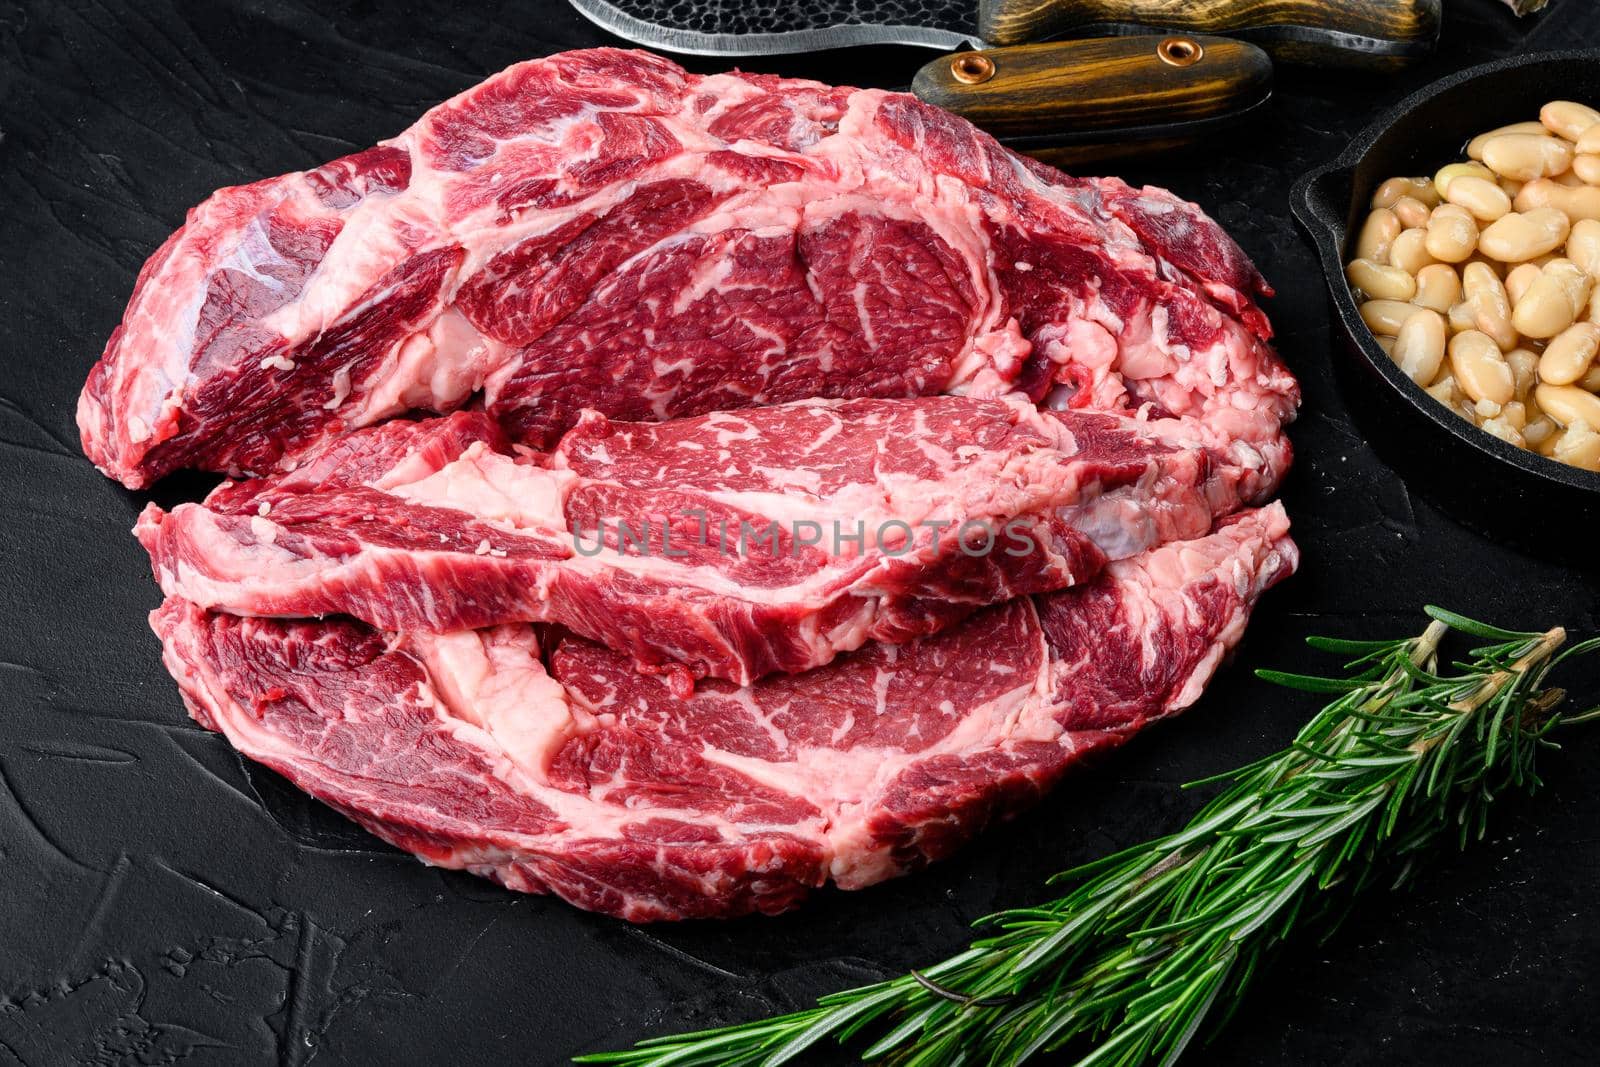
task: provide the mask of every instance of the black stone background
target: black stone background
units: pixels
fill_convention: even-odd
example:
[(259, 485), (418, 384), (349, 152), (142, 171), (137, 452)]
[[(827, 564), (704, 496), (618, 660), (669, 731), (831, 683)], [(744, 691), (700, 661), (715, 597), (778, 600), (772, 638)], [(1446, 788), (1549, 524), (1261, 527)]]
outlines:
[[(516, 60), (607, 40), (558, 0), (483, 3), (253, 0), (0, 1), (0, 744), (0, 1064), (470, 1063), (491, 1058), (540, 1065), (669, 1030), (725, 1023), (801, 1006), (817, 994), (900, 972), (964, 946), (968, 922), (993, 909), (1039, 899), (1047, 873), (1178, 825), (1203, 797), (1178, 786), (1279, 748), (1313, 710), (1313, 700), (1271, 689), (1237, 666), (1224, 672), (1197, 708), (1074, 778), (1033, 812), (929, 872), (858, 894), (830, 892), (785, 918), (638, 928), (417, 864), (241, 760), (185, 717), (144, 619), (159, 597), (129, 528), (143, 500), (100, 477), (78, 453), (72, 405), (148, 254), (212, 188), (314, 165), (399, 131), (429, 106)], [(1560, 0), (1542, 22), (1515, 23), (1493, 0), (1446, 0), (1448, 24), (1438, 59), (1398, 77), (1284, 74), (1272, 110), (1246, 134), (1161, 166), (1121, 165), (1127, 178), (1164, 183), (1219, 217), (1280, 290), (1270, 307), (1285, 356), (1306, 385), (1296, 467), (1284, 494), (1306, 562), (1260, 609), (1240, 657), (1247, 666), (1317, 667), (1299, 641), (1310, 632), (1368, 636), (1413, 633), (1429, 600), (1514, 625), (1596, 628), (1596, 572), (1555, 566), (1497, 546), (1444, 518), (1377, 461), (1356, 430), (1328, 369), (1335, 353), (1321, 276), (1287, 209), (1293, 177), (1335, 155), (1372, 113), (1439, 74), (1514, 50), (1600, 44), (1600, 22), (1588, 0)], [(1414, 890), (1369, 898), (1333, 942), (1291, 951), (1248, 999), (1223, 1039), (1191, 1062), (1226, 1064), (1589, 1064), (1600, 1041), (1600, 927), (1592, 915), (1600, 874), (1600, 730), (1574, 734), (1546, 763), (1547, 790), (1503, 803), (1488, 840), (1434, 864)], [(748, 63), (747, 67), (868, 85), (903, 85), (927, 53), (879, 49)], [(179, 481), (169, 499), (201, 488)]]

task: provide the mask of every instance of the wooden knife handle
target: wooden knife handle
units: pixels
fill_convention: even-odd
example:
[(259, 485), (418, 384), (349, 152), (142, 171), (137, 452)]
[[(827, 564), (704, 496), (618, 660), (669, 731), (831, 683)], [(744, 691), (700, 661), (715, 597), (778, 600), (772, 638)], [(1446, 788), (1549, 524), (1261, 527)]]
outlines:
[(979, 0), (979, 36), (994, 45), (1007, 45), (1126, 26), (1194, 33), (1225, 33), (1258, 43), (1280, 61), (1312, 65), (1379, 66), (1398, 64), (1430, 53), (1437, 41), (1441, 22), (1441, 0)]
[(1064, 41), (953, 53), (924, 66), (914, 77), (911, 91), (923, 100), (963, 116), (1017, 150), (1037, 154), (1037, 150), (1072, 147), (1074, 161), (1128, 155), (1132, 146), (1166, 144), (1196, 139), (1265, 102), (1271, 93), (1272, 63), (1264, 51), (1246, 42), (1211, 36), (1151, 35)]

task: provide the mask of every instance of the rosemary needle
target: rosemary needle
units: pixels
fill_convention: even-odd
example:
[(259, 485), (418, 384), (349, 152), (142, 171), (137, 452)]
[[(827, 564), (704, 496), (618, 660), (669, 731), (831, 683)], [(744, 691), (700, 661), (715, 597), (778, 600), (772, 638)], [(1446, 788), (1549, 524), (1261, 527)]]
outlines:
[[(1506, 631), (1430, 606), (1432, 622), (1419, 637), (1389, 641), (1309, 640), (1313, 647), (1349, 657), (1344, 677), (1328, 678), (1261, 671), (1260, 676), (1281, 685), (1333, 696), (1286, 750), (1201, 783), (1225, 787), (1184, 829), (1063, 873), (1050, 881), (1060, 894), (1045, 904), (1003, 911), (979, 921), (984, 936), (958, 955), (895, 979), (822, 997), (812, 1009), (724, 1028), (647, 1040), (632, 1049), (580, 1057), (580, 1062), (644, 1067), (782, 1064), (836, 1040), (864, 1059), (902, 1065), (1015, 1064), (1050, 1051), (1086, 1067), (1121, 1067), (1174, 1061), (1201, 1030), (1223, 1024), (1270, 954), (1289, 936), (1327, 936), (1366, 887), (1407, 882), (1415, 861), (1446, 837), (1462, 845), (1483, 834), (1488, 807), (1505, 790), (1536, 788), (1535, 757), (1548, 740), (1563, 693), (1544, 684), (1549, 671), (1565, 659), (1600, 647), (1600, 638), (1569, 646), (1560, 627), (1541, 634)], [(1464, 662), (1440, 665), (1440, 643), (1451, 629), (1483, 642)]]

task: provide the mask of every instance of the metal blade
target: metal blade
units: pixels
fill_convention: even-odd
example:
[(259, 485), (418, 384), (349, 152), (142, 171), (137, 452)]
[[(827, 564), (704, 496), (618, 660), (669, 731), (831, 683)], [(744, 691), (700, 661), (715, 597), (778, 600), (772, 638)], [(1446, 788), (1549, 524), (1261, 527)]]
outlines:
[(621, 0), (570, 0), (576, 9), (602, 28), (631, 41), (672, 52), (706, 55), (763, 55), (795, 53), (870, 44), (905, 44), (951, 51), (965, 45), (984, 47), (976, 32), (976, 0), (815, 0), (803, 4), (787, 0)]

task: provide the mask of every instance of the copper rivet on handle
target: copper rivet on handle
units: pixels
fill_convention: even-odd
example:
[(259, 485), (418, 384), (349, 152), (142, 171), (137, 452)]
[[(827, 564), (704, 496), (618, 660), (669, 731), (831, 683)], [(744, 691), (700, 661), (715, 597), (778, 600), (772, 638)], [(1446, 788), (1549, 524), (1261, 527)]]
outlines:
[(1204, 54), (1204, 50), (1201, 44), (1193, 38), (1178, 36), (1164, 38), (1157, 46), (1157, 55), (1163, 62), (1175, 67), (1189, 67), (1200, 61)]
[(965, 52), (953, 57), (951, 63), (951, 75), (958, 81), (965, 84), (979, 84), (985, 82), (995, 75), (995, 66), (992, 60), (978, 52)]

